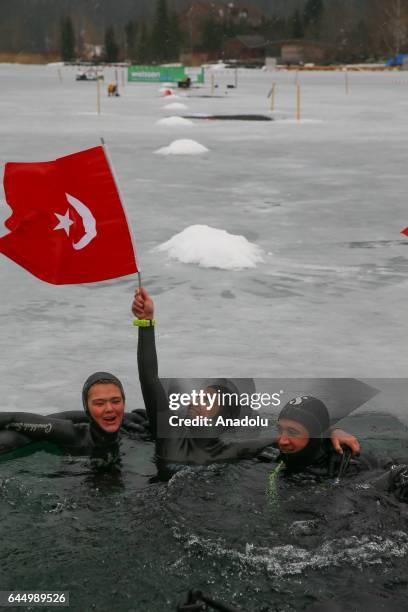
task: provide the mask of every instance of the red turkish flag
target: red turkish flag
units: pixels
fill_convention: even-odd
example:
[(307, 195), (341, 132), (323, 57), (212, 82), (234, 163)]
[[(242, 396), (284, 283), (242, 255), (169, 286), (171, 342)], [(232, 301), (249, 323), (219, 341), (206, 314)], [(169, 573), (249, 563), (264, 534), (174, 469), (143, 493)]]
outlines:
[(408, 237), (408, 227), (403, 230), (401, 230), (401, 234), (403, 234)]
[(103, 147), (99, 146), (48, 162), (32, 163), (7, 163), (5, 168), (4, 183), (6, 198), (13, 212), (4, 224), (11, 232), (0, 239), (0, 251), (40, 279), (53, 284), (66, 284), (96, 282), (138, 272), (131, 235), (115, 182)]

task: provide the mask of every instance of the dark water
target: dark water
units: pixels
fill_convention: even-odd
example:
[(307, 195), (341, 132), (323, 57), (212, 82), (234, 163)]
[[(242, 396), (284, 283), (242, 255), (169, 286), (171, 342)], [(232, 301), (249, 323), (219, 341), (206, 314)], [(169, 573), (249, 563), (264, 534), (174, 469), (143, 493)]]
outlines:
[[(68, 457), (41, 452), (11, 460), (4, 456), (0, 460), (1, 590), (70, 590), (70, 610), (131, 611), (161, 612), (175, 610), (190, 588), (195, 588), (248, 612), (266, 612), (278, 610), (408, 610), (408, 507), (373, 489), (365, 477), (340, 483), (290, 482), (279, 477), (276, 488), (267, 485), (274, 465), (253, 461), (184, 469), (167, 483), (151, 481), (155, 473), (152, 444), (125, 439), (122, 447), (123, 459), (121, 468), (101, 471), (91, 467), (88, 459)], [(349, 426), (366, 433), (365, 447), (375, 451), (408, 455), (406, 442), (396, 419), (378, 416), (370, 419), (371, 434), (363, 417), (349, 420)]]

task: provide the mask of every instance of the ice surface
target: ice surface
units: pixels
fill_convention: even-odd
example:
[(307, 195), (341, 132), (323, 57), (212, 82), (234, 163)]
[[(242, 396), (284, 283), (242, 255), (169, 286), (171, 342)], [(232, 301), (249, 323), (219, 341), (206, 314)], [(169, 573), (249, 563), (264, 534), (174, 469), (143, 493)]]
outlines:
[(164, 106), (163, 109), (168, 110), (186, 110), (188, 109), (187, 105), (186, 105), (182, 103), (174, 102), (175, 103), (171, 103)]
[(176, 116), (173, 116), (169, 117), (163, 118), (157, 121), (157, 125), (161, 125), (171, 127), (182, 127), (180, 128), (189, 127), (195, 124), (194, 123), (188, 119), (181, 117)]
[(195, 141), (190, 139), (178, 139), (180, 140), (173, 141), (169, 146), (163, 147), (156, 151), (157, 154), (164, 155), (199, 155), (209, 151), (206, 147)]
[(216, 268), (226, 270), (239, 270), (256, 267), (257, 263), (263, 262), (262, 251), (257, 245), (251, 243), (243, 236), (232, 235), (224, 230), (202, 225), (193, 225), (185, 229), (157, 248), (158, 250), (167, 252), (169, 257), (184, 263), (196, 264), (205, 268)]
[[(75, 82), (76, 67), (61, 67), (62, 84), (56, 67), (0, 65), (2, 92), (0, 100), (0, 161), (44, 161), (99, 144), (101, 135), (107, 142), (135, 238), (143, 282), (155, 300), (160, 373), (164, 376), (307, 376), (404, 377), (408, 369), (407, 339), (408, 239), (399, 233), (408, 223), (406, 157), (408, 123), (405, 119), (408, 73), (350, 73), (350, 95), (345, 94), (344, 73), (300, 73), (303, 119), (321, 122), (202, 122), (188, 133), (211, 149), (211, 154), (196, 156), (160, 156), (153, 153), (168, 143), (168, 135), (155, 124), (163, 115), (163, 99), (157, 95), (158, 84), (125, 84), (119, 74), (120, 98), (108, 98), (104, 89), (101, 116), (96, 113), (96, 83)], [(80, 390), (84, 379), (95, 370), (113, 371), (125, 381), (129, 409), (141, 404), (136, 365), (137, 330), (131, 326), (130, 304), (137, 279), (130, 277), (93, 285), (56, 287), (37, 280), (5, 257), (0, 255), (1, 300), (0, 375), (4, 407), (47, 412), (81, 407)], [(153, 249), (187, 227), (202, 224), (242, 236), (272, 255), (252, 269), (232, 272), (169, 260), (166, 253)], [(271, 106), (266, 94), (276, 81), (276, 117), (294, 120), (296, 109), (296, 90), (293, 73), (238, 70), (238, 87), (221, 98), (197, 97), (203, 93), (210, 96), (210, 79), (202, 90), (192, 89), (187, 102), (193, 113), (266, 113)], [(234, 71), (215, 75), (219, 94), (234, 78)], [(389, 393), (375, 397), (379, 409), (407, 410), (388, 401)], [(0, 205), (0, 233), (10, 208)], [(50, 386), (34, 392), (26, 384), (50, 382)], [(105, 83), (114, 82), (114, 70), (106, 71)]]

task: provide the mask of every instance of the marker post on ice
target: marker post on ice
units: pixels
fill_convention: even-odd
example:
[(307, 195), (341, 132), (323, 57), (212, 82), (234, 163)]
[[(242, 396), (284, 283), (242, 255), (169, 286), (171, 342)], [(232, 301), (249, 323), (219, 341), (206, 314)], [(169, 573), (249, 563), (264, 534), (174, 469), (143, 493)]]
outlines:
[[(129, 222), (129, 218), (127, 212), (124, 200), (121, 193), (120, 187), (112, 160), (110, 155), (105, 141), (103, 137), (99, 137), (106, 156), (112, 175), (114, 178), (122, 208), (124, 212), (129, 230), (131, 240), (133, 249), (133, 253), (136, 265), (137, 269), (138, 268), (137, 264), (135, 242), (133, 233), (132, 228)], [(137, 271), (139, 288), (141, 288), (141, 276), (139, 271)]]
[(349, 73), (347, 67), (345, 70), (345, 93), (348, 94), (349, 94), (350, 89), (349, 86)]
[(101, 97), (100, 84), (100, 80), (98, 76), (97, 77), (96, 81), (97, 105), (97, 114), (100, 115), (101, 113)]
[(276, 83), (274, 82), (272, 87), (271, 94), (271, 110), (272, 112), (275, 111), (276, 92)]
[(301, 88), (299, 83), (297, 86), (297, 120), (300, 121), (301, 119)]
[(215, 77), (213, 73), (211, 73), (211, 96), (214, 96), (215, 84)]

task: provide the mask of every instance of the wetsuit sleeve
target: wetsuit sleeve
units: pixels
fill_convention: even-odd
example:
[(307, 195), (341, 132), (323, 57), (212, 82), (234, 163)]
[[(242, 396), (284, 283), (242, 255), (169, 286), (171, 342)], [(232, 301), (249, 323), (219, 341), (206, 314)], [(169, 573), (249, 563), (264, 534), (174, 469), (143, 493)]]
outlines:
[(21, 434), (19, 434), (13, 431), (0, 430), (0, 454), (6, 453), (13, 450), (23, 447), (32, 442), (29, 438)]
[(68, 420), (74, 423), (89, 423), (89, 418), (83, 410), (77, 411), (71, 410), (73, 411), (65, 411), (48, 415), (50, 417), (56, 419)]
[(4, 429), (22, 434), (31, 440), (38, 440), (71, 445), (75, 444), (78, 438), (75, 426), (72, 422), (41, 415), (22, 412), (16, 412), (14, 413), (4, 413), (0, 414), (0, 430)]
[(147, 327), (145, 328), (139, 328), (138, 345), (138, 364), (139, 378), (146, 411), (153, 437), (157, 438), (157, 418), (158, 412), (168, 410), (168, 404), (167, 397), (158, 375), (158, 365), (155, 341), (154, 327)]

